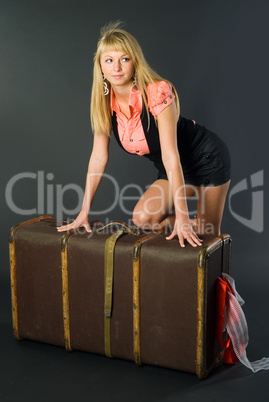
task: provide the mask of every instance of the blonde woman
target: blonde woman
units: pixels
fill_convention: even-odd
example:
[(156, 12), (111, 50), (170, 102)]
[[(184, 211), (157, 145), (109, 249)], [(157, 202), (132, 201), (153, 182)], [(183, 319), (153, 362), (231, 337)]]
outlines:
[[(210, 233), (214, 235), (219, 235), (225, 201), (230, 181), (230, 158), (228, 149), (219, 137), (196, 123), (181, 116), (177, 92), (173, 85), (150, 68), (136, 39), (120, 27), (117, 22), (103, 28), (94, 59), (94, 74), (91, 101), (91, 119), (94, 136), (93, 147), (89, 162), (84, 198), (81, 211), (75, 220), (70, 224), (59, 227), (58, 232), (83, 227), (90, 233), (88, 219), (91, 205), (109, 158), (109, 143), (112, 130), (120, 146), (129, 153), (145, 157), (152, 161), (157, 169), (157, 179), (145, 192), (135, 207), (133, 213), (133, 223), (143, 229), (155, 229), (159, 227), (170, 226), (172, 230), (168, 240), (178, 236), (179, 243), (183, 248), (186, 241), (194, 247), (202, 245), (198, 234)], [(195, 222), (190, 220), (187, 203), (187, 198), (195, 195), (197, 200), (197, 217)]]

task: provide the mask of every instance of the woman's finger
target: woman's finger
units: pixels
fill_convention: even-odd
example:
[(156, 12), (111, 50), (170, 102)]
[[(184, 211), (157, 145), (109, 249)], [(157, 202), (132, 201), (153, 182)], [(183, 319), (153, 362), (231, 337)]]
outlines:
[(59, 227), (57, 227), (57, 230), (61, 232), (63, 231), (67, 231), (75, 228), (76, 226), (75, 220), (74, 222), (73, 222), (69, 224), (63, 225)]
[(184, 237), (186, 239), (191, 246), (196, 247), (197, 245), (200, 246), (202, 245), (202, 240), (198, 238), (195, 233), (191, 233), (188, 235), (183, 236), (181, 233), (178, 234), (175, 229), (171, 234), (170, 236), (166, 237), (167, 240), (171, 240), (172, 239), (176, 236), (178, 236), (179, 242), (181, 246), (181, 247), (185, 247), (184, 241)]
[(89, 223), (79, 223), (75, 221), (71, 223), (66, 225), (63, 225), (57, 228), (58, 232), (62, 232), (67, 231), (74, 229), (77, 229), (81, 227), (85, 229), (88, 233), (91, 233), (93, 231), (90, 228), (90, 227)]
[(177, 234), (175, 230), (174, 229), (170, 235), (166, 237), (166, 240), (170, 240), (174, 238)]
[(91, 233), (92, 231), (90, 228), (89, 224), (87, 223), (88, 224), (84, 224), (83, 226), (88, 233)]
[(66, 225), (65, 225), (58, 227), (57, 226), (57, 231), (60, 232), (71, 230), (72, 228), (70, 224)]
[(185, 247), (184, 238), (183, 236), (178, 234), (179, 242), (181, 247)]
[(186, 238), (189, 243), (193, 246), (195, 247), (197, 246), (201, 246), (202, 244), (202, 240), (200, 240), (195, 234), (191, 234), (186, 237)]
[(197, 247), (197, 245), (194, 241), (191, 236), (187, 236), (186, 239), (191, 246), (196, 247)]

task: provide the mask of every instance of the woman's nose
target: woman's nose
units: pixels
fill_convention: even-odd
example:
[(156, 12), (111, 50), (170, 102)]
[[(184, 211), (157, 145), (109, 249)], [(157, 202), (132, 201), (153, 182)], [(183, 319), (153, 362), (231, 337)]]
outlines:
[(114, 70), (116, 71), (120, 71), (121, 69), (121, 65), (120, 61), (115, 61), (114, 66)]

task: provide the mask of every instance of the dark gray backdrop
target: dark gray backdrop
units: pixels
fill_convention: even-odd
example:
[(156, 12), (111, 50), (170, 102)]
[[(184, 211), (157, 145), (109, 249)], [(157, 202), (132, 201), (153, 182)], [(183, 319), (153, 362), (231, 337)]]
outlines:
[[(268, 139), (268, 39), (269, 35), (268, 22), (269, 3), (265, 0), (203, 0), (137, 1), (133, 3), (126, 1), (54, 0), (0, 0), (0, 41), (1, 50), (0, 79), (2, 156), (1, 161), (1, 271), (1, 321), (10, 326), (11, 319), (9, 289), (8, 234), (10, 227), (37, 214), (23, 216), (12, 211), (5, 197), (6, 186), (15, 175), (26, 172), (36, 175), (44, 175), (44, 196), (53, 191), (53, 209), (49, 212), (47, 200), (43, 208), (45, 213), (56, 213), (57, 187), (72, 183), (83, 189), (92, 140), (89, 117), (89, 104), (92, 74), (92, 62), (101, 25), (119, 19), (126, 23), (125, 27), (138, 39), (150, 64), (161, 75), (173, 82), (179, 92), (182, 114), (217, 132), (226, 142), (231, 151), (233, 168), (230, 192), (244, 179), (249, 189), (235, 191), (225, 209), (222, 231), (231, 233), (233, 240), (232, 272), (240, 292), (247, 302), (244, 310), (248, 319), (251, 338), (249, 349), (250, 358), (255, 359), (269, 352), (265, 341), (268, 337), (269, 329), (265, 319), (269, 280), (268, 257), (268, 232), (265, 213), (262, 209), (262, 199), (267, 204)], [(156, 172), (146, 159), (126, 155), (112, 140), (110, 160), (106, 172), (117, 179), (120, 189), (131, 182), (144, 188), (154, 180)], [(17, 182), (13, 191), (13, 201), (22, 209), (38, 208), (37, 180), (28, 178)], [(93, 210), (107, 209), (115, 199), (111, 181), (103, 180), (93, 205)], [(131, 216), (117, 206), (104, 215), (98, 214), (91, 218), (128, 220)], [(64, 193), (64, 208), (73, 209), (79, 197), (71, 190)], [(253, 181), (255, 188), (251, 189), (251, 175), (263, 171), (259, 181)], [(257, 230), (254, 226), (258, 219), (264, 225)], [(126, 202), (125, 207), (131, 209), (134, 202)], [(127, 195), (138, 195), (130, 191)]]

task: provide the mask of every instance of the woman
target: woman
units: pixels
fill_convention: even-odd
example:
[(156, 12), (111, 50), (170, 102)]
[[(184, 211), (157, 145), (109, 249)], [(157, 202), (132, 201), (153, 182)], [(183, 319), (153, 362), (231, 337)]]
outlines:
[[(229, 153), (224, 143), (216, 135), (195, 123), (180, 116), (178, 95), (173, 85), (161, 77), (149, 67), (139, 45), (134, 37), (124, 30), (119, 28), (119, 22), (103, 27), (94, 60), (94, 75), (91, 100), (91, 119), (94, 136), (93, 148), (89, 163), (84, 198), (81, 211), (75, 220), (70, 224), (59, 227), (58, 232), (83, 227), (90, 233), (88, 216), (93, 199), (108, 161), (110, 133), (112, 128), (119, 145), (129, 153), (145, 156), (152, 161), (158, 170), (157, 180), (148, 188), (136, 205), (133, 212), (133, 223), (143, 229), (154, 229), (167, 226), (174, 227), (168, 241), (177, 235), (181, 246), (185, 246), (184, 239), (194, 247), (202, 244), (196, 232), (202, 234), (208, 232), (219, 235), (225, 201), (230, 181), (230, 160)], [(197, 199), (197, 218), (193, 223), (189, 218), (187, 199), (194, 195)]]

